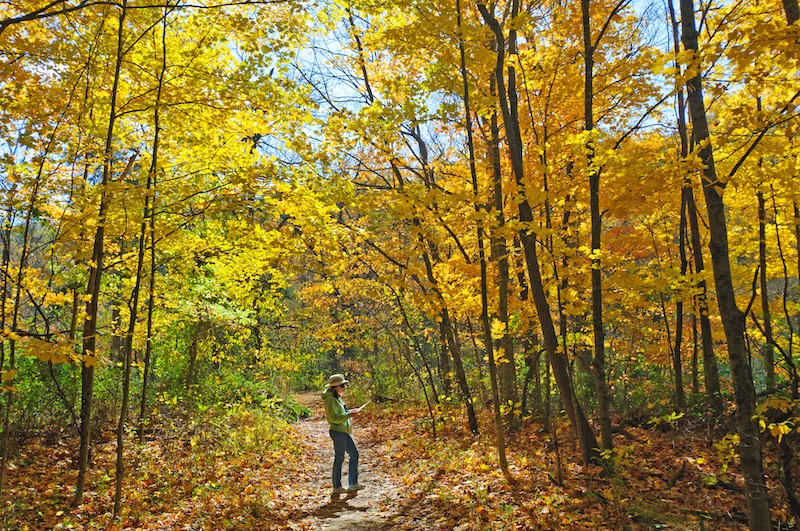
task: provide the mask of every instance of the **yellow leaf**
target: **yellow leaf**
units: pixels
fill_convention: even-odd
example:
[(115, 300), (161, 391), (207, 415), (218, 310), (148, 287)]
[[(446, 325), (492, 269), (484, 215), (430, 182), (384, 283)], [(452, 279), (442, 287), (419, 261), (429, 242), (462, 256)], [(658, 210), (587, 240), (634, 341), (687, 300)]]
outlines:
[(497, 340), (502, 339), (505, 335), (506, 331), (506, 327), (504, 323), (498, 319), (493, 319), (491, 326), (491, 333), (492, 339)]

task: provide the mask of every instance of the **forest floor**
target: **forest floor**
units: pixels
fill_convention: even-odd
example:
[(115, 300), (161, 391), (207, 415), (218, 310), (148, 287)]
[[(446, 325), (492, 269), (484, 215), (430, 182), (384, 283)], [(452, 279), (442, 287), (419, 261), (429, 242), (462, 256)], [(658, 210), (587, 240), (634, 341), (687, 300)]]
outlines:
[[(331, 497), (330, 473), (332, 447), (318, 394), (298, 397), (315, 415), (288, 425), (250, 410), (226, 411), (226, 417), (165, 417), (144, 442), (127, 444), (123, 510), (120, 519), (112, 518), (115, 438), (109, 430), (97, 436), (83, 505), (70, 508), (76, 476), (74, 437), (27, 440), (10, 462), (0, 507), (0, 531), (76, 530), (97, 531), (203, 530), (373, 531), (605, 530), (742, 531), (746, 529), (745, 503), (735, 453), (719, 424), (714, 432), (686, 422), (665, 432), (648, 427), (628, 427), (625, 434), (615, 436), (615, 476), (605, 476), (599, 467), (582, 467), (568, 424), (558, 423), (557, 440), (532, 423), (509, 439), (508, 461), (516, 484), (510, 485), (499, 471), (489, 412), (480, 415), (482, 434), (475, 437), (464, 428), (458, 407), (445, 408), (445, 421), (433, 439), (424, 409), (369, 406), (354, 422), (354, 437), (360, 449), (360, 481), (366, 488), (354, 494)], [(789, 513), (781, 485), (770, 479), (773, 514), (778, 530), (799, 529)], [(768, 452), (765, 461), (773, 479), (775, 457)]]
[(425, 424), (422, 411), (367, 410), (354, 420), (354, 437), (360, 449), (360, 482), (367, 487), (353, 496), (330, 497), (330, 468), (334, 454), (317, 394), (299, 397), (316, 415), (295, 424), (295, 432), (306, 449), (309, 476), (294, 486), (293, 501), (286, 499), (280, 505), (297, 507), (297, 511), (286, 514), (278, 529), (336, 531), (387, 530), (414, 531), (563, 530), (746, 530), (745, 503), (736, 476), (729, 469), (736, 465), (726, 459), (727, 446), (709, 444), (709, 440), (687, 432), (662, 433), (651, 429), (631, 428), (618, 438), (617, 476), (606, 478), (599, 467), (578, 466), (575, 443), (565, 440), (559, 450), (551, 438), (532, 427), (514, 436), (509, 453), (510, 468), (517, 484), (509, 485), (498, 469), (492, 435), (472, 436), (453, 417), (435, 441), (420, 428)]

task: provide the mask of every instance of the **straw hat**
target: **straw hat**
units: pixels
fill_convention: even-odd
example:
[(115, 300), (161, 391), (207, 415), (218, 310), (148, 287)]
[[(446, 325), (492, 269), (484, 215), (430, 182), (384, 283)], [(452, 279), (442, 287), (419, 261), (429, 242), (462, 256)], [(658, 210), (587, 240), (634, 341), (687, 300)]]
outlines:
[(331, 389), (331, 388), (349, 383), (342, 374), (334, 374), (327, 379), (326, 389)]

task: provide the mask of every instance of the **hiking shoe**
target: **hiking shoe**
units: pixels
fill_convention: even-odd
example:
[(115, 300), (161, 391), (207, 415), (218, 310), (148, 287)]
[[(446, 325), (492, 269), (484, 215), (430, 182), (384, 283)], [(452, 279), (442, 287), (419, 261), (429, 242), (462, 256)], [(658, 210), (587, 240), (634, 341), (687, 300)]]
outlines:
[(346, 489), (342, 487), (337, 487), (339, 488), (333, 488), (332, 492), (330, 493), (333, 495), (343, 494), (349, 491), (349, 489)]
[(350, 493), (351, 492), (355, 492), (364, 488), (362, 485), (358, 484), (354, 485), (352, 485), (347, 488), (346, 492)]

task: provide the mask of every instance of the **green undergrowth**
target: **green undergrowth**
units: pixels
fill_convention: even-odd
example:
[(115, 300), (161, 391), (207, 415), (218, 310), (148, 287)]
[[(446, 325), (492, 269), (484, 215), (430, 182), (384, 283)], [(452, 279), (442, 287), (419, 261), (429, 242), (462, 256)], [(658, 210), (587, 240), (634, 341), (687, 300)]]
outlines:
[(112, 517), (116, 444), (112, 424), (104, 424), (93, 444), (93, 454), (82, 506), (70, 508), (76, 480), (75, 460), (78, 448), (78, 437), (62, 437), (54, 442), (43, 438), (32, 438), (20, 447), (10, 462), (4, 499), (0, 508), (0, 531), (31, 531), (37, 529), (113, 530), (122, 529), (244, 529), (263, 521), (273, 508), (276, 476), (285, 474), (286, 463), (297, 462), (304, 450), (292, 434), (291, 421), (304, 411), (292, 398), (278, 399), (264, 398), (265, 403), (224, 403), (207, 406), (189, 401), (162, 401), (151, 414), (144, 440), (139, 443), (133, 425), (127, 430), (126, 439), (122, 515), (117, 521)]

